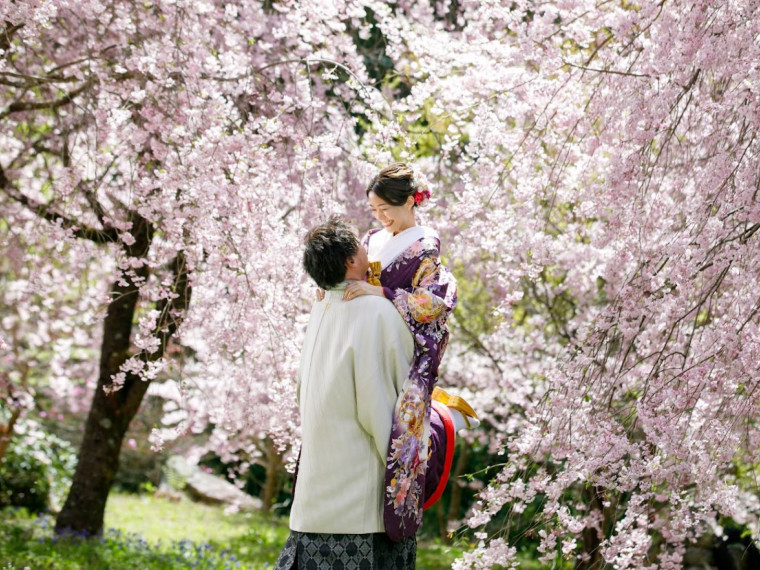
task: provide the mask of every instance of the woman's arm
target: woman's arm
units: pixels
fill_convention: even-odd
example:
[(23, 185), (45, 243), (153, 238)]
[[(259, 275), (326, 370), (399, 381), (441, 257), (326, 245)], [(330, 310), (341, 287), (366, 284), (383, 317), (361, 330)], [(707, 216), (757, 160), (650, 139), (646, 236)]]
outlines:
[(384, 287), (369, 284), (365, 281), (352, 281), (347, 284), (343, 297), (343, 300), (349, 300), (364, 295), (369, 295), (384, 296)]
[(410, 286), (396, 289), (374, 285), (361, 281), (355, 281), (348, 284), (343, 299), (348, 300), (364, 295), (371, 295), (382, 296), (393, 302), (406, 321), (411, 325), (415, 322), (424, 324), (432, 322), (440, 318), (446, 319), (453, 309), (456, 303), (456, 282), (452, 274), (441, 264), (439, 258), (432, 252), (421, 256)]
[(447, 268), (442, 265), (437, 255), (423, 255), (409, 287), (397, 288), (386, 295), (394, 304), (410, 326), (416, 323), (426, 324), (440, 319), (445, 320), (455, 307), (457, 298), (456, 280)]

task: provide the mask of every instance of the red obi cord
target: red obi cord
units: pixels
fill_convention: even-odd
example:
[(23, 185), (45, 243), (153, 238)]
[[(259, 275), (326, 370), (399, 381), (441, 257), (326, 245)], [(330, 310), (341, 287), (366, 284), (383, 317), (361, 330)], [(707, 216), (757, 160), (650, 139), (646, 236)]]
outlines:
[(439, 500), (443, 493), (449, 478), (453, 458), (455, 443), (455, 433), (452, 419), (446, 406), (434, 400), (431, 403), (433, 408), (437, 411), (444, 425), (446, 436), (446, 446), (444, 463), (442, 476), (434, 492), (423, 505), (423, 509), (427, 510)]

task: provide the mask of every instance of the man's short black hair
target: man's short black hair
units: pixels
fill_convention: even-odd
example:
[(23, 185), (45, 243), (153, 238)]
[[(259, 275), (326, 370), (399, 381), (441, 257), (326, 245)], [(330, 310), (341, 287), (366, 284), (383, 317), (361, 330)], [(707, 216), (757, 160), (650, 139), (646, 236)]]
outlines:
[(357, 237), (352, 227), (342, 218), (338, 216), (332, 216), (324, 223), (310, 230), (305, 239), (305, 250), (303, 256), (303, 267), (321, 289), (328, 289), (334, 287), (345, 279), (347, 261), (356, 255), (360, 245)]

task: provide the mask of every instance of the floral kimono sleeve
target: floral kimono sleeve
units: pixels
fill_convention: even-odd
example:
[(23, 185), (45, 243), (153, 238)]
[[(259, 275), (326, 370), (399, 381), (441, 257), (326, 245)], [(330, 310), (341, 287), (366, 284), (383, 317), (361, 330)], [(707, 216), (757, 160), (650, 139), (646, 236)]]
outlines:
[(414, 330), (418, 324), (426, 325), (437, 321), (444, 324), (456, 304), (456, 283), (452, 275), (440, 262), (439, 258), (434, 255), (424, 255), (415, 273), (410, 287), (393, 289), (384, 286), (384, 293), (387, 298), (392, 301), (407, 323)]

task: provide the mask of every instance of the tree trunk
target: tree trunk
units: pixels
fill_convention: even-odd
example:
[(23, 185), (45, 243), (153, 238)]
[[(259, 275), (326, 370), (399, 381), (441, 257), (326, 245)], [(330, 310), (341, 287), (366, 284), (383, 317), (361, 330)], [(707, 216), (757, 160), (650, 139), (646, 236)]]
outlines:
[[(131, 330), (138, 297), (138, 289), (132, 282), (125, 286), (117, 282), (112, 287), (111, 300), (105, 318), (98, 383), (89, 412), (79, 453), (77, 466), (67, 499), (57, 519), (56, 532), (75, 532), (90, 535), (101, 534), (105, 507), (109, 491), (117, 471), (122, 440), (149, 384), (129, 376), (120, 390), (107, 394), (105, 390), (113, 385), (111, 378), (129, 356)], [(147, 269), (141, 272), (147, 278)]]
[(262, 496), (262, 508), (265, 513), (269, 512), (277, 497), (280, 487), (280, 483), (282, 471), (282, 460), (275, 447), (271, 439), (267, 438), (265, 443), (267, 460), (266, 467), (266, 476)]
[[(112, 376), (120, 371), (120, 367), (130, 356), (130, 337), (139, 295), (139, 287), (125, 276), (113, 284), (111, 298), (105, 318), (98, 384), (88, 416), (78, 458), (78, 463), (66, 501), (56, 521), (56, 533), (72, 532), (88, 536), (101, 534), (107, 497), (118, 469), (120, 452), (123, 438), (147, 391), (149, 383), (132, 374), (127, 374), (124, 384), (120, 389), (107, 393), (112, 387)], [(179, 325), (181, 316), (188, 307), (191, 293), (183, 252), (179, 252), (170, 267), (174, 275), (174, 292), (178, 294), (173, 300), (158, 302), (156, 308), (160, 313), (154, 333), (162, 340), (159, 349), (150, 354), (143, 353), (138, 356), (149, 362), (163, 358), (167, 343)], [(132, 233), (137, 241), (126, 249), (131, 257), (144, 258), (147, 254), (154, 230), (147, 221), (135, 213)], [(148, 268), (144, 266), (135, 270), (138, 282), (148, 278)]]
[(603, 538), (609, 535), (614, 524), (618, 500), (616, 493), (608, 499), (609, 505), (605, 506), (605, 500), (604, 489), (591, 485), (583, 490), (584, 503), (589, 506), (590, 511), (597, 510), (602, 513), (601, 529), (591, 528), (585, 528), (582, 533), (583, 550), (576, 560), (575, 570), (600, 570), (605, 564), (601, 554), (600, 547)]
[(15, 407), (12, 412), (11, 416), (7, 425), (0, 425), (0, 466), (2, 466), (3, 460), (9, 446), (11, 437), (12, 437), (15, 424), (20, 415), (21, 411), (19, 407)]
[(106, 396), (104, 387), (110, 383), (110, 373), (105, 378), (101, 375), (88, 417), (83, 438), (78, 457), (77, 467), (67, 499), (56, 521), (56, 532), (74, 532), (89, 536), (102, 533), (104, 514), (107, 498), (118, 468), (121, 445), (126, 432), (150, 383), (132, 379), (129, 389), (126, 385), (119, 391)]
[[(15, 425), (21, 414), (22, 409), (9, 379), (6, 376), (3, 380), (7, 387), (7, 393), (6, 400), (9, 404), (11, 408), (11, 415), (6, 425), (0, 425), (0, 466), (2, 466), (3, 461), (9, 447), (14, 431)], [(25, 361), (21, 361), (19, 367), (20, 369), (21, 379), (18, 383), (18, 389), (34, 396), (34, 391), (30, 389), (28, 384), (30, 371), (30, 365)], [(11, 331), (14, 356), (17, 362), (19, 361), (19, 335), (18, 324)]]

